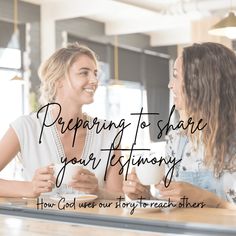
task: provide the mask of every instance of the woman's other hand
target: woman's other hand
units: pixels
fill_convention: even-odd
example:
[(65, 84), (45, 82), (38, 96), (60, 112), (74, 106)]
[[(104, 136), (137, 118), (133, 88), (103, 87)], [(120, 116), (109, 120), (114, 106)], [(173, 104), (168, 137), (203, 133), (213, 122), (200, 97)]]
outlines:
[(127, 180), (126, 180), (123, 181), (123, 190), (124, 194), (126, 194), (129, 198), (134, 200), (135, 199), (141, 198), (141, 197), (145, 199), (150, 199), (151, 194), (150, 193), (150, 188), (149, 186), (145, 186), (141, 184), (137, 176), (134, 167), (129, 175), (128, 173)]
[(69, 184), (69, 186), (77, 190), (85, 193), (94, 194), (98, 194), (99, 187), (98, 182), (98, 180), (94, 173), (93, 173), (86, 169), (82, 168), (72, 177), (73, 179)]
[(45, 167), (39, 168), (36, 170), (33, 178), (30, 184), (31, 184), (31, 190), (33, 191), (30, 191), (32, 196), (29, 197), (36, 197), (43, 193), (50, 192), (51, 192), (55, 184), (55, 177), (53, 176), (54, 172), (53, 168), (50, 165)]
[(192, 204), (197, 203), (195, 204), (202, 203), (199, 205), (210, 207), (221, 207), (221, 205), (225, 202), (213, 193), (186, 182), (178, 181), (171, 181), (170, 185), (166, 188), (163, 182), (154, 186), (159, 190), (159, 194), (158, 199), (168, 200), (169, 199), (173, 202), (182, 202), (184, 197), (188, 203)]

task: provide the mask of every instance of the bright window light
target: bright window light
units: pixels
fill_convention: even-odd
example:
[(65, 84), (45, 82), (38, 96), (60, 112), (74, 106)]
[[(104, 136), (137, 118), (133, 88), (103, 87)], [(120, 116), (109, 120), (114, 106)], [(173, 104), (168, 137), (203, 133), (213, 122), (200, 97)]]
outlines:
[(4, 48), (0, 48), (0, 67), (16, 69), (20, 69), (21, 67), (21, 51), (18, 49)]

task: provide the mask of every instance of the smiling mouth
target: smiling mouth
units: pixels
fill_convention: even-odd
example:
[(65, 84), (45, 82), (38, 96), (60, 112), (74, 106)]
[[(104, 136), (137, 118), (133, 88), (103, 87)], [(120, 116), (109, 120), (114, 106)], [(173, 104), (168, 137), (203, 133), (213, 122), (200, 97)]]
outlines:
[(90, 94), (93, 95), (95, 92), (95, 90), (90, 88), (84, 88), (84, 92), (85, 91)]

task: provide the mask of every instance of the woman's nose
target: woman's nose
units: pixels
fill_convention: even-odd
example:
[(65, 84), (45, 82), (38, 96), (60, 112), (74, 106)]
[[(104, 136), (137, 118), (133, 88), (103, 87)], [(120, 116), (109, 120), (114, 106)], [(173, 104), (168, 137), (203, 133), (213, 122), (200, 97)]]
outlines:
[(89, 82), (93, 84), (97, 84), (98, 82), (98, 76), (94, 74), (95, 75), (91, 75), (89, 79)]

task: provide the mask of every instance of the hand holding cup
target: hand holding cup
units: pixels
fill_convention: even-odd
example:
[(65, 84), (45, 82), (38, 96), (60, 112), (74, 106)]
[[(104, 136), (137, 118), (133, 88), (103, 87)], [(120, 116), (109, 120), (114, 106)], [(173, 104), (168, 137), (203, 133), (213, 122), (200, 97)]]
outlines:
[(51, 192), (53, 188), (55, 183), (55, 179), (53, 175), (54, 174), (54, 170), (52, 169), (50, 165), (47, 165), (49, 166), (38, 168), (35, 172), (35, 173), (31, 182), (32, 190), (31, 197), (36, 197), (43, 193)]
[(132, 168), (131, 174), (130, 172), (127, 177), (127, 178), (128, 179), (123, 181), (123, 191), (128, 198), (133, 200), (143, 197), (141, 198), (149, 199), (150, 197), (150, 190), (149, 186), (145, 186), (141, 184), (136, 174), (135, 168)]
[(75, 173), (72, 177), (72, 181), (69, 184), (69, 186), (81, 192), (92, 194), (98, 194), (99, 187), (98, 184), (98, 180), (95, 175), (95, 174), (86, 169), (82, 168), (80, 170)]

